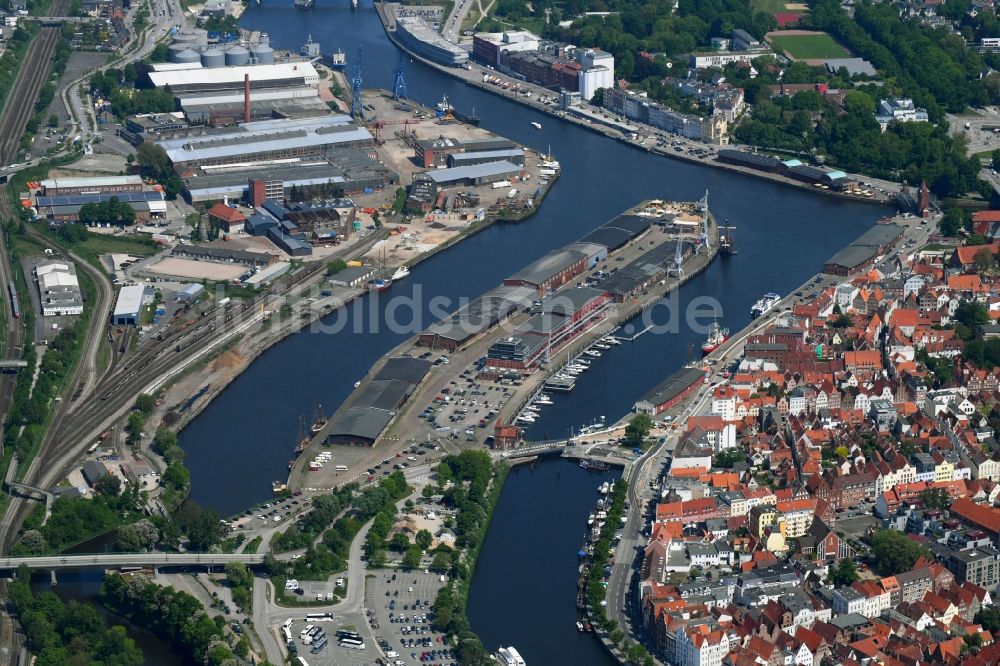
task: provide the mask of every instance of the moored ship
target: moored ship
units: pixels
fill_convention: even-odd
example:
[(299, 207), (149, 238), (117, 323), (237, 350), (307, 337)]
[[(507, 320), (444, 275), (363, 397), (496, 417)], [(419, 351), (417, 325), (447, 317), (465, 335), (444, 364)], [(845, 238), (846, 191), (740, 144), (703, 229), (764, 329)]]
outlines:
[(751, 308), (751, 312), (750, 313), (752, 318), (758, 318), (775, 306), (781, 299), (780, 295), (774, 292), (769, 292), (759, 299)]
[(346, 65), (346, 56), (342, 50), (339, 49), (330, 55), (331, 68), (337, 70), (343, 70)]
[(314, 0), (294, 0), (294, 5), (296, 8), (308, 10), (314, 8)]
[(501, 647), (498, 651), (497, 656), (500, 664), (504, 666), (526, 666), (526, 663), (517, 650), (512, 646), (508, 647)]
[(701, 347), (703, 353), (707, 354), (717, 349), (728, 340), (730, 336), (730, 332), (728, 328), (720, 328), (717, 321), (713, 321), (709, 336)]
[(392, 274), (391, 279), (393, 281), (397, 281), (405, 278), (409, 276), (410, 272), (408, 267), (404, 265), (397, 268), (395, 272)]

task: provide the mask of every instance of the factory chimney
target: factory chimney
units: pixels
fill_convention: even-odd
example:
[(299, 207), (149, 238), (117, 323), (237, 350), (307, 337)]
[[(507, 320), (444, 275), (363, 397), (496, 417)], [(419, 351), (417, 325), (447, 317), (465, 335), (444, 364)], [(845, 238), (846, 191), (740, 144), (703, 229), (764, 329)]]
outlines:
[(244, 87), (244, 122), (248, 124), (251, 120), (250, 91), (250, 78), (248, 73), (245, 74)]

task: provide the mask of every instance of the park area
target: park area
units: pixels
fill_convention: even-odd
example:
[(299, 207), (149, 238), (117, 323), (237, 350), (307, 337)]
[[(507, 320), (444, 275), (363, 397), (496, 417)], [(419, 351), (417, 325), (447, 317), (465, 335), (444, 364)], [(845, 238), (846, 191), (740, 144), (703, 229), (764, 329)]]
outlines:
[(851, 54), (826, 33), (794, 30), (769, 33), (766, 38), (775, 50), (783, 53), (792, 59), (804, 61), (840, 58), (849, 58)]

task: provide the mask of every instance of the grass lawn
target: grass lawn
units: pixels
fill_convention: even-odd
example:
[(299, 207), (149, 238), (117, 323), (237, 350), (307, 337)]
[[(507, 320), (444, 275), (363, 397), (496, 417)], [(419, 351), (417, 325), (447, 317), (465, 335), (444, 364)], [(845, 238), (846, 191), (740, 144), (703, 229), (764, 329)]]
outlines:
[(775, 36), (770, 39), (777, 50), (786, 52), (796, 59), (814, 59), (850, 57), (850, 53), (832, 39), (829, 35), (823, 34), (819, 35), (801, 35)]
[(755, 10), (765, 12), (773, 15), (775, 14), (789, 12), (786, 8), (786, 4), (789, 4), (788, 0), (754, 0), (753, 5)]
[(71, 244), (63, 242), (66, 247), (103, 272), (107, 272), (98, 259), (98, 255), (105, 254), (126, 254), (143, 257), (152, 255), (161, 248), (147, 237), (141, 236), (113, 236), (94, 233), (90, 233), (85, 241)]

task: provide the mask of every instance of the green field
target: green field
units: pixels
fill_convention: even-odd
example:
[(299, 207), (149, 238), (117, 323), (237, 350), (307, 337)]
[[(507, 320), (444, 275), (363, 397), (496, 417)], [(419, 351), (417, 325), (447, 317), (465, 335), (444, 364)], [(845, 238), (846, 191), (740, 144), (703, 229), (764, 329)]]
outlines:
[(802, 35), (772, 36), (771, 41), (776, 50), (786, 52), (794, 59), (801, 60), (833, 58), (850, 57), (850, 53), (844, 48), (835, 42), (829, 35), (822, 34)]
[(774, 15), (775, 14), (787, 12), (786, 5), (790, 0), (754, 0), (753, 5), (754, 10), (761, 11)]

